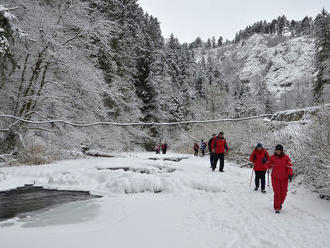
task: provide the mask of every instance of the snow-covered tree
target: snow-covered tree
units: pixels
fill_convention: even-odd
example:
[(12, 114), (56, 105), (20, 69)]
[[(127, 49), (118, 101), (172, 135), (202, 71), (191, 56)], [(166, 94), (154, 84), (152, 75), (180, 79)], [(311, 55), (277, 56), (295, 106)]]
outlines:
[(323, 95), (324, 87), (330, 84), (330, 15), (324, 8), (321, 13), (316, 16), (315, 23), (315, 34), (316, 38), (315, 42), (316, 54), (316, 64), (317, 74), (316, 79), (314, 83), (314, 101), (319, 103), (324, 101)]
[(217, 43), (218, 47), (222, 46), (223, 42), (223, 38), (224, 37), (220, 36)]

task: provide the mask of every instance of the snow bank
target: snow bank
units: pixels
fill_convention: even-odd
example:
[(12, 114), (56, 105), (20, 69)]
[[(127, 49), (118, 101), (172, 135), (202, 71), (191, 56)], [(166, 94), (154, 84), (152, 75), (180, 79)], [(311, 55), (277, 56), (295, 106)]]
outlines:
[[(222, 188), (209, 182), (205, 178), (195, 177), (187, 178), (183, 172), (179, 164), (175, 162), (161, 160), (153, 161), (149, 160), (150, 154), (148, 156), (139, 158), (140, 161), (138, 165), (134, 161), (134, 157), (130, 159), (124, 157), (94, 160), (95, 159), (84, 159), (59, 162), (55, 164), (36, 167), (24, 166), (5, 168), (1, 171), (2, 175), (10, 180), (12, 178), (14, 183), (22, 184), (27, 183), (35, 183), (35, 184), (53, 188), (70, 189), (91, 190), (95, 192), (122, 194), (149, 192), (156, 193), (164, 192), (168, 193), (172, 192), (188, 192), (194, 190), (199, 190), (209, 192), (223, 192)], [(166, 158), (179, 158), (183, 155), (166, 155)], [(109, 170), (113, 168), (117, 170)], [(127, 168), (125, 170), (119, 168)]]

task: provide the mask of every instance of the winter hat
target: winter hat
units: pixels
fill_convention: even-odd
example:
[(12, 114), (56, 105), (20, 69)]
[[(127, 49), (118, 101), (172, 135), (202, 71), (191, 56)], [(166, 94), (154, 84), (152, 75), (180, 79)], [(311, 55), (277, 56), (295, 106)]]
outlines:
[(275, 150), (283, 151), (284, 150), (282, 145), (278, 144), (277, 146), (276, 144)]
[(258, 143), (256, 147), (259, 148), (263, 148), (263, 145), (260, 143)]

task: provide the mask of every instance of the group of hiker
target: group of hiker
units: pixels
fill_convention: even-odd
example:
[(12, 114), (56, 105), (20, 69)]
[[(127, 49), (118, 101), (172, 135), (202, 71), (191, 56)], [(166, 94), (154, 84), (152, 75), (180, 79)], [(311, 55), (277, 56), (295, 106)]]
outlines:
[(274, 191), (274, 208), (276, 213), (280, 213), (283, 204), (286, 198), (287, 193), (288, 189), (288, 183), (292, 181), (293, 173), (292, 164), (289, 155), (285, 154), (284, 149), (282, 145), (276, 145), (274, 153), (270, 158), (268, 153), (260, 142), (256, 147), (252, 153), (250, 157), (250, 161), (254, 163), (253, 169), (255, 172), (255, 191), (258, 191), (260, 183), (261, 181), (261, 192), (266, 193), (265, 188), (265, 176), (267, 171), (272, 170), (271, 178), (272, 182), (272, 186)]
[(194, 151), (194, 156), (198, 156), (199, 152), (199, 150), (201, 151), (201, 155), (203, 156), (205, 155), (206, 145), (205, 141), (203, 140), (202, 139), (199, 147), (198, 143), (195, 142), (193, 147)]
[[(255, 173), (255, 186), (254, 190), (258, 191), (261, 185), (261, 192), (266, 194), (266, 173), (272, 170), (271, 177), (272, 185), (274, 192), (274, 207), (275, 213), (280, 213), (288, 191), (288, 183), (292, 181), (293, 173), (291, 160), (287, 154), (285, 154), (283, 146), (279, 144), (274, 148), (274, 153), (271, 157), (261, 143), (258, 143), (250, 156), (250, 160), (253, 164), (253, 170)], [(210, 155), (211, 170), (215, 172), (218, 161), (220, 161), (219, 172), (224, 172), (224, 158), (229, 152), (229, 148), (226, 140), (224, 137), (224, 132), (221, 132), (217, 135), (214, 133), (208, 142), (208, 147)], [(203, 150), (201, 144), (202, 154), (205, 154), (205, 146)], [(195, 146), (196, 142), (194, 148), (195, 151)], [(198, 154), (198, 147), (197, 154)]]
[(156, 154), (160, 154), (161, 150), (163, 154), (166, 154), (168, 148), (168, 144), (166, 143), (162, 143), (164, 144), (159, 144), (155, 146), (155, 150)]
[(211, 167), (213, 171), (215, 171), (218, 160), (220, 161), (220, 172), (223, 172), (224, 166), (224, 158), (225, 154), (228, 154), (229, 150), (227, 143), (224, 137), (224, 133), (220, 131), (219, 135), (213, 134), (211, 138), (208, 142), (208, 146), (207, 146), (205, 141), (201, 139), (201, 142), (200, 146), (195, 142), (193, 147), (194, 151), (194, 156), (198, 156), (199, 150), (200, 148), (201, 152), (201, 155), (204, 156), (205, 154), (206, 147), (208, 147), (209, 152), (210, 156)]

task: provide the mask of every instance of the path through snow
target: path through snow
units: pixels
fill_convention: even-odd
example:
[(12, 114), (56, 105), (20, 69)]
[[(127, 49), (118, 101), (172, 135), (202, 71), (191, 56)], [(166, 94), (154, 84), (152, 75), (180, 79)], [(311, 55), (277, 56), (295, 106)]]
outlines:
[[(0, 237), (1, 247), (10, 248), (23, 247), (43, 248), (104, 247), (127, 248), (135, 247), (142, 248), (176, 248), (261, 247), (328, 247), (330, 240), (330, 202), (319, 199), (317, 195), (296, 186), (290, 190), (282, 215), (275, 215), (272, 208), (272, 192), (265, 195), (248, 188), (251, 170), (239, 167), (231, 163), (226, 164), (224, 173), (211, 173), (208, 158), (191, 158), (176, 162), (157, 160), (149, 160), (154, 154), (142, 153), (140, 154), (124, 154), (118, 158), (106, 158), (66, 161), (41, 167), (20, 166), (22, 167), (0, 168), (0, 189), (4, 190), (32, 182), (51, 188), (90, 190), (94, 193), (105, 195), (102, 199), (85, 202), (76, 202), (67, 204), (48, 210), (32, 214), (30, 218), (9, 220), (0, 224)], [(136, 170), (99, 170), (110, 167), (130, 167)], [(137, 169), (148, 169), (148, 173), (141, 173)], [(165, 157), (179, 157), (183, 155), (171, 154)]]

